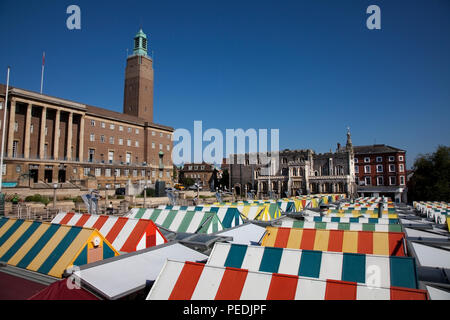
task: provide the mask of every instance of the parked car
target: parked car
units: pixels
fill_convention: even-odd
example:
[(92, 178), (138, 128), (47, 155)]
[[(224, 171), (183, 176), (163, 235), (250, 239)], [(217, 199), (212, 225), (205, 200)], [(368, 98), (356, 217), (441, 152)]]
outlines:
[(174, 188), (178, 190), (183, 190), (186, 188), (181, 184), (175, 184)]

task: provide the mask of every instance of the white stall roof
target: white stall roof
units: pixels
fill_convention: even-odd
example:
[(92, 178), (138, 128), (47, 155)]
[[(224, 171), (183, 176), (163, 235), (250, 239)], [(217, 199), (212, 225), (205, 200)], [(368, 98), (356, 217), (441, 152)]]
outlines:
[(410, 228), (404, 228), (405, 234), (406, 232), (407, 237), (412, 237), (417, 238), (421, 237), (422, 238), (427, 238), (440, 239), (447, 240), (450, 238), (448, 237), (443, 235), (439, 235), (435, 233), (424, 231), (414, 229)]
[(424, 266), (444, 268), (450, 268), (450, 250), (446, 250), (441, 248), (435, 247), (414, 242), (411, 242), (411, 245), (415, 253), (415, 255), (420, 266)]
[(401, 219), (400, 217), (400, 223), (403, 224), (432, 224), (432, 223), (426, 220), (420, 219), (422, 220), (417, 220)]
[(117, 299), (137, 291), (145, 287), (147, 281), (155, 281), (167, 259), (183, 261), (201, 261), (209, 258), (207, 256), (176, 242), (169, 243), (123, 255), (99, 262), (86, 265), (80, 268), (81, 269), (73, 274), (82, 280), (82, 285), (96, 292), (109, 299)]
[(246, 223), (236, 227), (219, 232), (214, 235), (216, 235), (233, 237), (233, 241), (229, 241), (232, 243), (241, 244), (246, 244), (248, 245), (252, 243), (256, 243), (260, 241), (264, 234), (267, 228), (250, 223)]
[(429, 296), (431, 300), (450, 300), (450, 292), (445, 290), (441, 289), (431, 286), (426, 286), (426, 290), (428, 291)]

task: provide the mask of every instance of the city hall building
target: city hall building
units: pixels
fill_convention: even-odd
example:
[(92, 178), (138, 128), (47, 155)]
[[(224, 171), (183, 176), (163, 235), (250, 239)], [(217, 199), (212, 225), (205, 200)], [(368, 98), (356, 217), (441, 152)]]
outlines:
[[(6, 85), (0, 85), (0, 136), (5, 125), (5, 141), (3, 175), (3, 182), (10, 185), (31, 186), (37, 184), (58, 182), (98, 188), (112, 188), (123, 187), (128, 183), (154, 183), (157, 179), (171, 185), (173, 169), (171, 157), (173, 127), (153, 123), (153, 59), (148, 53), (148, 42), (146, 36), (141, 29), (135, 36), (133, 53), (127, 59), (124, 90), (123, 113), (13, 87), (9, 87), (8, 100), (5, 104)], [(6, 123), (2, 123), (4, 117), (5, 105), (7, 109)]]

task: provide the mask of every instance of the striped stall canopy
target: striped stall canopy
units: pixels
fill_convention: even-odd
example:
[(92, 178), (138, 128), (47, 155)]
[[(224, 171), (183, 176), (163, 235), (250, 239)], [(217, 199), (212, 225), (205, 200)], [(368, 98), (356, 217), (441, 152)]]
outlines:
[(177, 232), (198, 233), (212, 233), (220, 231), (224, 229), (220, 220), (216, 212), (192, 211), (163, 210), (161, 209), (142, 209), (142, 208), (137, 211), (130, 213), (126, 216), (130, 218), (147, 219), (151, 220), (156, 224), (171, 231)]
[(214, 247), (206, 264), (221, 267), (230, 267), (270, 273), (279, 273), (325, 280), (329, 279), (363, 283), (371, 283), (375, 272), (381, 275), (378, 285), (384, 287), (401, 287), (417, 289), (418, 285), (415, 259), (410, 257), (381, 256), (350, 253), (342, 253), (266, 247), (239, 244), (221, 243), (217, 242)]
[(364, 223), (387, 224), (397, 224), (399, 223), (399, 219), (377, 218), (369, 218), (347, 217), (330, 217), (310, 216), (305, 216), (305, 221), (323, 222), (327, 222), (350, 223)]
[(216, 213), (225, 229), (231, 228), (240, 225), (244, 223), (243, 219), (239, 211), (236, 207), (211, 207), (210, 210), (212, 212), (216, 212)]
[[(357, 217), (374, 218), (378, 218), (379, 216), (377, 211), (369, 211), (365, 212), (361, 211), (355, 211), (351, 213), (327, 213), (326, 216), (329, 217)], [(395, 213), (383, 213), (380, 218), (393, 219), (397, 219), (398, 215)]]
[(393, 287), (370, 287), (364, 284), (333, 280), (322, 280), (283, 274), (250, 271), (245, 269), (219, 267), (191, 262), (181, 262), (168, 260), (147, 296), (147, 300), (276, 300), (427, 300), (427, 292), (423, 290)]
[(342, 230), (365, 231), (390, 232), (402, 232), (402, 226), (399, 224), (387, 224), (365, 223), (357, 223), (321, 222), (307, 221), (292, 219), (285, 219), (280, 221), (275, 225), (288, 228), (323, 229), (330, 230)]
[[(171, 210), (186, 211), (186, 209), (181, 208), (189, 208), (187, 211), (216, 212), (224, 228), (230, 228), (239, 225), (243, 223), (243, 219), (239, 211), (236, 206), (217, 206), (206, 205), (202, 206), (160, 206), (157, 208), (165, 210), (169, 209)], [(136, 209), (132, 212), (137, 212), (140, 210), (144, 213), (145, 209)]]
[(405, 250), (403, 242), (405, 233), (391, 232), (354, 231), (346, 230), (324, 230), (275, 227), (266, 227), (266, 233), (261, 242), (262, 246), (276, 247), (296, 249), (325, 251), (355, 253), (382, 255), (405, 256)]
[(251, 204), (253, 205), (238, 205), (237, 207), (241, 214), (248, 220), (253, 220), (265, 209), (264, 206), (255, 204)]
[(112, 245), (102, 236), (100, 232), (94, 229), (71, 226), (35, 221), (7, 218), (0, 218), (0, 261), (7, 263), (9, 265), (17, 267), (59, 278), (61, 278), (65, 270), (73, 265), (78, 266), (119, 255)]
[(255, 220), (268, 221), (270, 221), (281, 217), (281, 212), (279, 207), (277, 203), (272, 203), (264, 205), (264, 211), (260, 212), (255, 218)]
[(131, 252), (168, 242), (160, 231), (153, 221), (146, 219), (135, 219), (131, 218), (102, 215), (79, 214), (71, 213), (58, 213), (52, 221), (52, 223), (91, 228), (97, 229), (119, 252)]
[(296, 212), (297, 211), (295, 202), (293, 201), (279, 201), (277, 202), (279, 207), (282, 212), (286, 212), (287, 213), (292, 212)]
[[(172, 210), (189, 211), (211, 211), (209, 210), (202, 210), (202, 207), (196, 206), (180, 206), (164, 205), (160, 205), (159, 204), (158, 209), (168, 210)], [(135, 208), (133, 209), (137, 210), (140, 208)]]

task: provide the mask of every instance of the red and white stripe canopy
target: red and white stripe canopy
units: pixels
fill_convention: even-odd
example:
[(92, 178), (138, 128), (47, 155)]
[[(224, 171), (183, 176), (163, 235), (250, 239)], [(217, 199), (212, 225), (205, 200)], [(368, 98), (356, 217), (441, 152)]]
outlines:
[(54, 223), (75, 226), (94, 228), (98, 230), (113, 246), (116, 250), (124, 252), (131, 252), (143, 249), (167, 242), (167, 241), (153, 221), (145, 219), (135, 219), (131, 218), (102, 215), (79, 214), (73, 213), (60, 213), (51, 221)]
[(283, 274), (260, 272), (254, 272), (243, 269), (219, 267), (191, 262), (181, 262), (168, 260), (149, 293), (146, 300), (277, 300), (405, 300), (427, 300), (427, 292), (422, 290), (392, 287), (371, 287), (353, 282), (330, 280), (322, 280)]

